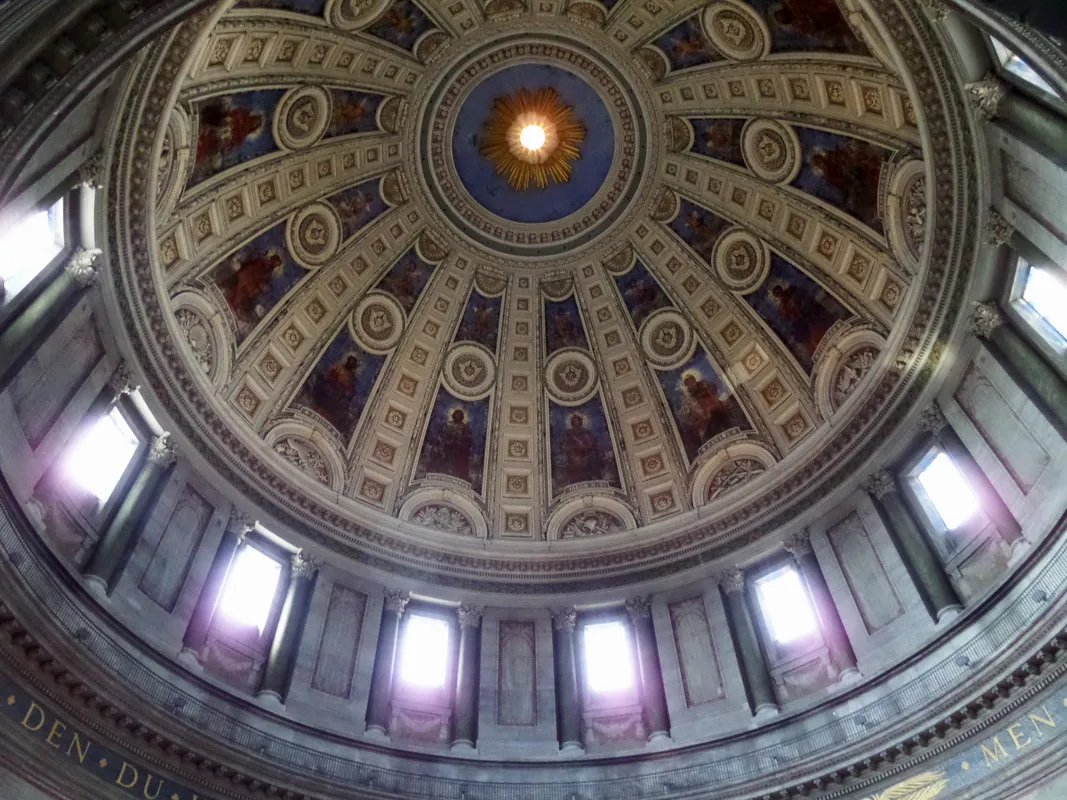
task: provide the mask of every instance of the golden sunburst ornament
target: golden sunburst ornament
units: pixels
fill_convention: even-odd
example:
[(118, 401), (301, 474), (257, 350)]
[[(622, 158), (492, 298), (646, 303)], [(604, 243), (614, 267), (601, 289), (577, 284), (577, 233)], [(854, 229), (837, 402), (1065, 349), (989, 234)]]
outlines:
[(587, 129), (575, 118), (573, 107), (564, 103), (554, 88), (544, 88), (534, 91), (523, 89), (516, 94), (499, 97), (494, 100), (491, 116), (485, 127), (480, 148), (483, 155), (493, 163), (497, 174), (502, 174), (513, 188), (520, 191), (528, 189), (533, 182), (538, 188), (545, 188), (549, 182), (565, 183), (571, 175), (571, 162), (580, 157), (579, 146), (585, 139)]

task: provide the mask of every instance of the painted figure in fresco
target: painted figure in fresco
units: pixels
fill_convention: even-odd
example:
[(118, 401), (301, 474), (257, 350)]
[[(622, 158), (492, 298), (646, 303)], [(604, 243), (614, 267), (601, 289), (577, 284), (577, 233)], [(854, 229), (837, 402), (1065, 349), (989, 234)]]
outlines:
[(699, 32), (690, 30), (681, 37), (673, 42), (669, 55), (671, 56), (672, 61), (684, 62), (689, 56), (709, 54), (707, 44)]
[(682, 411), (683, 432), (698, 449), (700, 445), (730, 428), (742, 426), (744, 421), (729, 397), (723, 398), (716, 384), (703, 379), (696, 371), (690, 371), (684, 374), (682, 383), (684, 388)]
[(781, 26), (823, 42), (827, 47), (844, 49), (857, 52), (865, 52), (864, 48), (848, 24), (835, 0), (782, 0), (773, 10), (771, 15), (774, 22)]
[(809, 359), (813, 358), (816, 348), (837, 319), (812, 294), (799, 286), (791, 285), (783, 280), (777, 280), (771, 286), (768, 294), (776, 306), (781, 317), (789, 327), (795, 345), (803, 350)]
[(311, 408), (341, 432), (347, 431), (354, 418), (358, 417), (359, 409), (354, 407), (358, 389), (357, 381), (360, 362), (356, 353), (349, 351), (316, 377), (309, 393), (308, 404)]
[(344, 194), (337, 203), (337, 210), (346, 229), (357, 229), (363, 224), (363, 215), (374, 205), (374, 198), (370, 192), (361, 190), (354, 193)]
[(549, 332), (549, 346), (552, 351), (561, 348), (576, 345), (582, 343), (582, 336), (574, 320), (566, 308), (553, 310)]
[(440, 437), (434, 449), (433, 465), (431, 471), (449, 475), (471, 482), (471, 470), (473, 439), (467, 415), (463, 409), (456, 408), (451, 410), (448, 421), (441, 432)]
[(366, 97), (361, 97), (357, 100), (347, 96), (344, 102), (335, 102), (331, 123), (334, 128), (346, 129), (351, 123), (358, 122), (366, 118), (373, 111)]
[(392, 294), (405, 305), (411, 305), (417, 297), (420, 289), (420, 279), (418, 266), (414, 260), (408, 260), (404, 266), (403, 271), (389, 277), (382, 287), (386, 291)]
[(883, 162), (883, 156), (877, 148), (858, 141), (851, 141), (837, 149), (817, 148), (810, 154), (810, 163), (814, 172), (839, 193), (843, 209), (869, 224), (878, 218), (878, 190)]
[(563, 455), (565, 476), (564, 485), (570, 485), (583, 482), (603, 480), (602, 457), (599, 445), (591, 431), (585, 427), (585, 416), (576, 412), (569, 417), (569, 427), (562, 436), (561, 449)]
[(490, 305), (478, 303), (474, 306), (471, 318), (470, 332), (470, 339), (488, 344), (492, 342), (496, 334), (496, 320), (494, 310)]
[(221, 168), (225, 156), (237, 149), (251, 136), (258, 134), (264, 127), (264, 116), (260, 113), (240, 106), (232, 107), (226, 103), (216, 102), (203, 106), (200, 111), (200, 122), (196, 160), (198, 165), (210, 162), (216, 169)]
[(273, 278), (281, 274), (283, 270), (283, 259), (278, 251), (271, 249), (264, 252), (253, 252), (242, 257), (234, 256), (230, 263), (230, 274), (224, 277), (218, 284), (223, 293), (228, 304), (241, 325), (253, 325), (263, 316), (264, 311), (259, 302)]
[(693, 208), (689, 211), (684, 220), (685, 227), (691, 234), (690, 244), (705, 260), (711, 263), (714, 246), (721, 233), (720, 228), (709, 223), (698, 209)]
[(639, 326), (646, 317), (661, 305), (661, 291), (652, 276), (645, 274), (637, 278), (624, 292), (624, 297), (627, 307), (631, 310), (635, 325)]
[(382, 17), (379, 23), (393, 29), (402, 36), (410, 35), (416, 31), (416, 22), (415, 15), (409, 10), (400, 6), (400, 4), (394, 4)]

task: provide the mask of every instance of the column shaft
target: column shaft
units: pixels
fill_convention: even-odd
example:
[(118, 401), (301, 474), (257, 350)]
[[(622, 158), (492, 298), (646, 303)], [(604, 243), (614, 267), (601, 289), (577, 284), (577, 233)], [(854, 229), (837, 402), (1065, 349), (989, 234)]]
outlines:
[(113, 590), (115, 581), (125, 566), (132, 545), (140, 534), (151, 512), (160, 489), (174, 460), (173, 450), (165, 435), (154, 440), (147, 457), (132, 485), (127, 491), (115, 513), (104, 529), (84, 570), (85, 577), (108, 594)]
[(575, 638), (576, 612), (572, 609), (564, 609), (553, 614), (555, 667), (557, 707), (557, 722), (560, 746), (562, 750), (574, 750), (582, 748), (581, 740), (579, 700)]
[(73, 306), (83, 291), (95, 282), (97, 251), (78, 250), (73, 254), (67, 267), (55, 276), (0, 333), (0, 390), (4, 389), (32, 355), (40, 341), (58, 326)]
[(632, 598), (625, 603), (633, 625), (643, 709), (650, 741), (669, 738), (670, 732), (670, 724), (650, 605), (647, 598)]
[(727, 574), (723, 581), (726, 611), (734, 637), (734, 643), (745, 684), (749, 695), (750, 707), (754, 714), (777, 711), (778, 707), (771, 678), (758, 639), (745, 596), (744, 576), (738, 569)]
[(293, 559), (290, 577), (282, 610), (277, 623), (259, 693), (283, 703), (286, 698), (306, 619), (316, 575), (314, 561), (304, 553), (298, 553)]
[(927, 610), (934, 619), (940, 621), (944, 615), (957, 612), (963, 608), (961, 602), (932, 546), (905, 504), (894, 479), (888, 472), (883, 471), (869, 478), (866, 487), (878, 512), (900, 555)]
[(398, 592), (387, 592), (383, 609), (376, 650), (366, 720), (368, 732), (387, 734), (390, 722), (393, 679), (402, 616), (408, 602), (408, 595)]
[(990, 352), (1016, 381), (1018, 385), (1062, 436), (1067, 440), (1067, 386), (1060, 376), (1036, 350), (1017, 332), (1008, 324), (1003, 324), (993, 330), (989, 337)]
[(460, 638), (458, 648), (456, 687), (453, 716), (453, 748), (475, 747), (477, 738), (477, 694), (480, 665), (480, 626), (483, 609), (472, 606), (462, 606), (457, 610)]

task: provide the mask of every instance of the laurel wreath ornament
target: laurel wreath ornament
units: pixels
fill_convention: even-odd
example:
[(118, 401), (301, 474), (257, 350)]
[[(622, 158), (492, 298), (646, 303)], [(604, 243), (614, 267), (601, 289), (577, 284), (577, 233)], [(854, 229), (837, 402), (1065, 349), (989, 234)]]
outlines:
[(926, 771), (892, 786), (881, 792), (867, 797), (862, 800), (935, 800), (943, 791), (949, 782), (942, 771)]

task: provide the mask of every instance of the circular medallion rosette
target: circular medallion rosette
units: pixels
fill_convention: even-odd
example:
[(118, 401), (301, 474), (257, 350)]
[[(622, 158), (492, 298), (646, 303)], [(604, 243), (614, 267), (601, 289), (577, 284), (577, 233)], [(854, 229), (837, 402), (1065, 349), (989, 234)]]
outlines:
[(719, 279), (729, 288), (740, 293), (748, 293), (761, 286), (767, 276), (770, 266), (769, 250), (766, 244), (749, 232), (742, 229), (733, 229), (720, 237), (713, 252), (713, 263)]
[(482, 346), (471, 343), (463, 343), (452, 348), (446, 357), (444, 368), (444, 379), (450, 391), (459, 398), (465, 400), (476, 400), (485, 397), (495, 382), (495, 363), (490, 353)]
[(279, 104), (274, 121), (274, 135), (277, 142), (286, 149), (297, 150), (308, 147), (318, 141), (325, 132), (330, 120), (332, 111), (330, 97), (323, 88), (316, 86), (302, 86), (294, 89), (287, 93)]
[(550, 356), (545, 368), (545, 382), (550, 395), (556, 400), (565, 405), (578, 405), (588, 400), (596, 391), (598, 380), (595, 364), (589, 354), (581, 350), (565, 349)]
[(369, 26), (391, 5), (391, 0), (329, 0), (326, 11), (326, 17), (338, 28), (345, 30), (356, 30)]
[(761, 16), (745, 3), (728, 0), (720, 0), (709, 5), (704, 12), (703, 19), (704, 29), (714, 46), (728, 58), (739, 61), (750, 61), (765, 57), (771, 51), (771, 35), (766, 23)]
[(331, 205), (324, 203), (315, 203), (301, 210), (291, 217), (287, 227), (286, 236), (290, 252), (296, 261), (306, 268), (315, 268), (321, 266), (331, 260), (340, 247), (342, 235), (341, 223), (337, 213)]
[(360, 344), (371, 353), (382, 354), (389, 352), (396, 345), (403, 333), (405, 319), (403, 309), (395, 299), (388, 295), (377, 293), (371, 293), (364, 297), (357, 306), (352, 318), (353, 335)]
[(802, 165), (801, 150), (797, 134), (791, 127), (773, 120), (757, 119), (749, 122), (745, 125), (742, 136), (742, 149), (746, 164), (758, 177), (769, 182), (786, 184), (795, 179)]
[(678, 366), (690, 357), (696, 344), (694, 332), (683, 316), (673, 309), (663, 309), (650, 316), (641, 327), (640, 338), (643, 353), (650, 363), (659, 368), (672, 368)]

